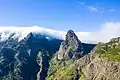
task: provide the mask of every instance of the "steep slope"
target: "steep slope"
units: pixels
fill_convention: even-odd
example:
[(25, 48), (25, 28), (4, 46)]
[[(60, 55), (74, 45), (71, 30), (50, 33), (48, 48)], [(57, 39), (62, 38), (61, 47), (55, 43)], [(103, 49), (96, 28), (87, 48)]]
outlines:
[(84, 74), (86, 78), (86, 80), (120, 80), (120, 56), (119, 51), (120, 53), (119, 46), (120, 48), (119, 43), (120, 45), (119, 40), (117, 37), (116, 39), (112, 39), (110, 42), (103, 44), (105, 43), (99, 43), (90, 54), (85, 56), (76, 62), (76, 63), (80, 65), (78, 66), (82, 68), (81, 69)]
[(78, 59), (79, 58), (75, 59), (73, 58), (61, 60), (62, 59), (58, 59), (57, 55), (54, 56), (50, 63), (50, 66), (48, 71), (48, 75), (46, 79), (49, 80), (120, 80), (120, 38), (115, 38), (111, 40), (107, 43), (98, 43), (96, 47), (88, 54), (87, 54), (82, 57)]
[[(58, 47), (61, 42), (61, 40), (53, 38), (46, 39), (46, 35), (37, 34), (31, 33), (29, 33), (25, 38), (20, 41), (18, 41), (18, 38), (20, 37), (13, 38), (14, 34), (10, 34), (12, 35), (8, 37), (9, 38), (1, 42), (0, 53), (0, 79), (5, 80), (36, 80), (37, 78), (37, 74), (39, 70), (40, 67), (38, 63), (37, 62), (38, 52), (41, 51), (49, 51), (51, 54), (48, 55), (52, 56), (54, 52), (55, 53), (56, 50), (58, 50)], [(54, 48), (51, 47), (54, 46)], [(49, 37), (48, 35), (47, 37)]]

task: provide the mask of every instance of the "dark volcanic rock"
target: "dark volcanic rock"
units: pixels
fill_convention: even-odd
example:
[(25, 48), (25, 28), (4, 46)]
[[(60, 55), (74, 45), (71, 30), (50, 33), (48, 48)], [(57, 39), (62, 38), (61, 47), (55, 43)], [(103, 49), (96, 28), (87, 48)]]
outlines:
[(70, 29), (66, 35), (66, 37), (65, 41), (62, 42), (60, 46), (60, 48), (58, 54), (58, 59), (63, 59), (76, 58), (80, 58), (82, 56), (83, 52), (83, 47), (81, 42), (75, 34), (74, 31), (71, 30)]

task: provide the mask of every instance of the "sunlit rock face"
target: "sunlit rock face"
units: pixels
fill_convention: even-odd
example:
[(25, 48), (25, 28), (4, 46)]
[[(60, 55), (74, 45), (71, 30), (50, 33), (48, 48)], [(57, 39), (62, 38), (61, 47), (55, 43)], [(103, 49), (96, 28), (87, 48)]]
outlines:
[(66, 35), (66, 36), (65, 40), (61, 43), (58, 53), (58, 59), (65, 59), (76, 58), (76, 59), (81, 57), (83, 54), (83, 47), (81, 42), (78, 38), (74, 32), (75, 31), (69, 30)]

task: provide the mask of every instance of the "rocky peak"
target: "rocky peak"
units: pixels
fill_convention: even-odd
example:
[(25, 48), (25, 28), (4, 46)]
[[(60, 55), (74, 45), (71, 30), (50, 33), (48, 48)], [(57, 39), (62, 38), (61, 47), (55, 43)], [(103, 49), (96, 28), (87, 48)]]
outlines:
[(66, 59), (67, 57), (67, 59), (72, 58), (80, 58), (78, 57), (82, 56), (82, 54), (83, 46), (82, 46), (81, 42), (76, 35), (73, 30), (69, 30), (66, 35), (66, 36), (65, 40), (61, 43), (59, 50), (58, 59), (64, 59), (62, 58)]
[(66, 35), (66, 40), (68, 40), (72, 38), (78, 39), (77, 38), (77, 37), (74, 32), (73, 30), (69, 30)]
[(76, 35), (73, 30), (69, 30), (66, 35), (66, 42), (71, 43), (76, 42), (77, 43), (81, 43), (81, 42)]

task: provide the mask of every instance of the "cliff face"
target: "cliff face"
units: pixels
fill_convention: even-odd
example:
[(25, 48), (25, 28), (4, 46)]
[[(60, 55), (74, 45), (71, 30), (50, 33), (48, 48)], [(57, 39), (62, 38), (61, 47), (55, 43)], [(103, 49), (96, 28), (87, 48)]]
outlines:
[(116, 61), (109, 60), (103, 57), (102, 54), (96, 53), (97, 52), (94, 52), (90, 53), (90, 54), (83, 57), (74, 63), (80, 65), (76, 68), (80, 67), (82, 72), (84, 75), (84, 77), (87, 78), (83, 80), (120, 80), (120, 74), (119, 76), (120, 72), (120, 62), (116, 62)]
[(102, 59), (97, 56), (96, 57), (96, 58), (92, 60), (89, 64), (82, 69), (83, 72), (87, 79), (88, 80), (120, 80), (120, 63), (118, 62), (111, 61), (107, 61), (104, 59)]

